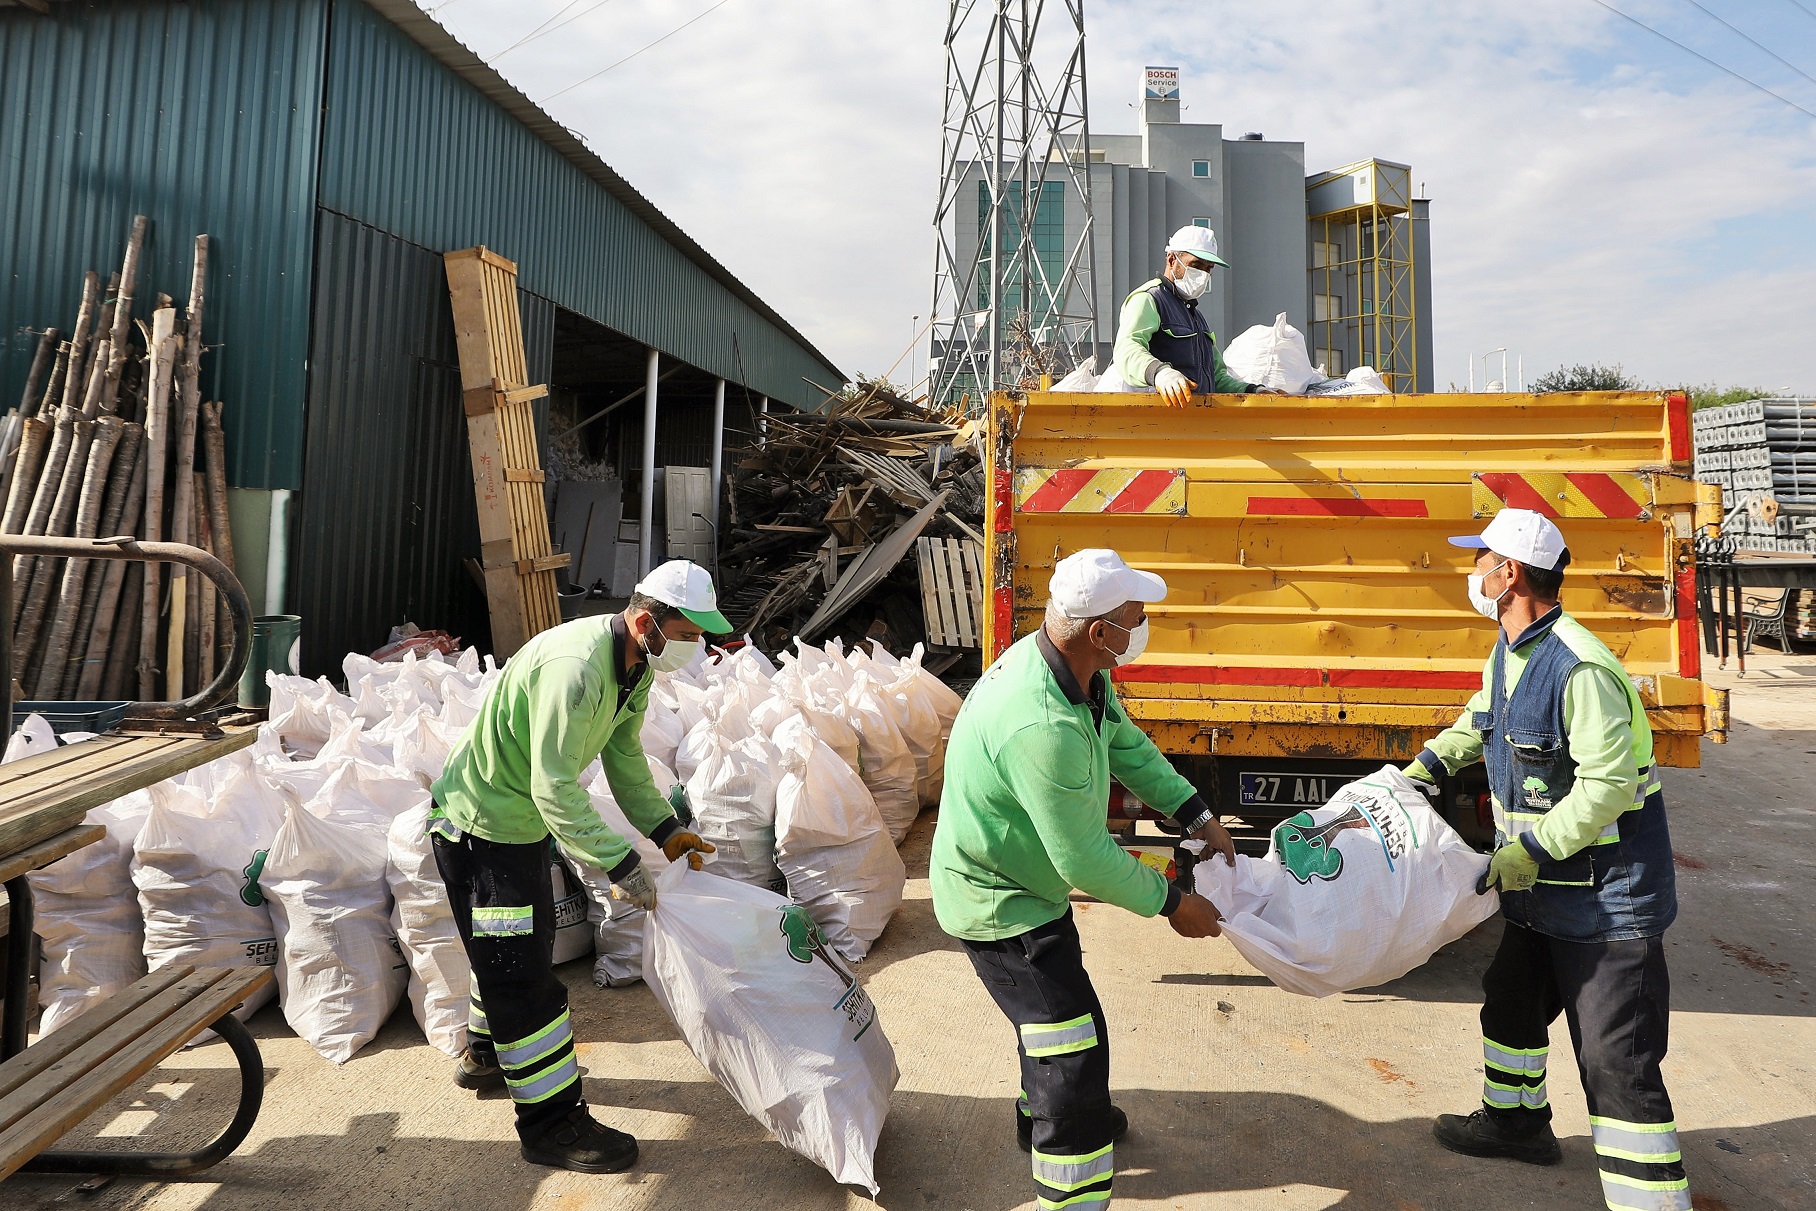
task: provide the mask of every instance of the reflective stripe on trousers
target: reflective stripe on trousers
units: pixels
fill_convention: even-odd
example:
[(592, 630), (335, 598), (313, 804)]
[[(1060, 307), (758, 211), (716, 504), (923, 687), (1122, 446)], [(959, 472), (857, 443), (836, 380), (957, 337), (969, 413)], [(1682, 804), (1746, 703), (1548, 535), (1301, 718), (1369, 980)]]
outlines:
[(1484, 1054), (1484, 1104), (1497, 1109), (1539, 1109), (1547, 1105), (1546, 1072), (1548, 1048), (1521, 1049), (1504, 1046), (1484, 1037), (1482, 1041)]
[(1084, 1051), (1097, 1044), (1097, 1031), (1092, 1015), (1087, 1014), (1064, 1022), (1049, 1024), (1022, 1024), (1019, 1029), (1025, 1054), (1032, 1058), (1047, 1057)]
[(1690, 1211), (1692, 1204), (1682, 1168), (1682, 1157), (1675, 1122), (1643, 1124), (1592, 1115), (1590, 1121), (1606, 1205), (1616, 1211)]

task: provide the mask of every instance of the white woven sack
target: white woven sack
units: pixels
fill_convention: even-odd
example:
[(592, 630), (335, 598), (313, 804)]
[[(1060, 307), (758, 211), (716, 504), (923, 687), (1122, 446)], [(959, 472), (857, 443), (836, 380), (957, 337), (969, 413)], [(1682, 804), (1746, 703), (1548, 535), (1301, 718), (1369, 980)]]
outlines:
[(386, 881), (393, 897), (391, 924), (409, 966), (407, 994), (414, 1015), (430, 1044), (451, 1057), (460, 1055), (466, 1047), (471, 971), (427, 830), (430, 803), (425, 802), (397, 816), (386, 837)]
[(863, 959), (902, 902), (907, 872), (867, 787), (845, 763), (797, 718), (778, 729), (777, 740), (783, 772), (777, 791), (777, 863), (787, 880), (790, 897), (807, 909), (839, 955), (851, 963)]
[[(198, 790), (166, 781), (149, 788), (152, 806), (135, 842), (131, 870), (144, 922), (146, 959), (150, 971), (178, 962), (202, 966), (273, 966), (278, 956), (273, 919), (260, 883), (261, 872), (283, 820), (285, 797), (248, 767), (235, 775), (221, 793), (209, 798)], [(234, 1012), (243, 1021), (272, 999), (276, 993), (269, 984)]]
[(130, 872), (134, 842), (151, 809), (151, 795), (141, 790), (87, 812), (83, 823), (107, 828), (105, 837), (27, 876), (35, 905), (34, 931), (40, 939), (40, 1035), (48, 1034), (107, 997), (127, 987), (145, 974), (144, 924)]
[(303, 806), (291, 805), (270, 851), (260, 881), (270, 905), (279, 946), (277, 981), (286, 1021), (325, 1059), (342, 1064), (378, 1033), (405, 993), (409, 969), (391, 923), (390, 893), (386, 873), (386, 833), (375, 825), (325, 820)]
[(786, 885), (775, 860), (776, 787), (779, 774), (774, 747), (766, 740), (753, 737), (739, 742), (708, 732), (709, 748), (685, 786), (695, 818), (695, 831), (717, 848), (712, 873), (780, 893)]
[(642, 746), (646, 754), (654, 756), (670, 766), (674, 764), (678, 748), (685, 734), (681, 726), (679, 717), (673, 709), (657, 701), (652, 695), (647, 705), (640, 737)]
[(860, 1184), (875, 1195), (874, 1154), (899, 1072), (872, 1000), (827, 944), (807, 912), (779, 896), (675, 863), (657, 877), (658, 905), (647, 917), (644, 978), (698, 1061), (731, 1093), (744, 1109), (788, 1147), (825, 1168), (836, 1182)]
[(267, 725), (280, 736), (289, 750), (311, 756), (331, 737), (334, 713), (351, 716), (355, 708), (353, 700), (339, 692), (324, 678), (314, 680), (267, 671), (266, 680), (270, 693)]
[[(1251, 383), (1280, 390), (1293, 395), (1303, 394), (1308, 384), (1323, 378), (1311, 364), (1302, 334), (1288, 323), (1286, 313), (1279, 313), (1272, 325), (1254, 325), (1231, 341), (1224, 355), (1225, 364), (1232, 374)], [(1210, 391), (1210, 384), (1199, 384), (1200, 391)]]
[(918, 816), (920, 809), (916, 762), (878, 687), (867, 672), (858, 672), (844, 700), (844, 716), (858, 735), (860, 747), (860, 774), (872, 794), (895, 843), (899, 846)]
[(1215, 855), (1196, 864), (1196, 888), (1221, 910), (1223, 935), (1262, 973), (1286, 991), (1317, 997), (1391, 982), (1426, 961), (1436, 950), (1467, 933), (1498, 909), (1498, 895), (1474, 890), (1489, 860), (1469, 847), (1432, 809), (1422, 792), (1396, 767), (1391, 765), (1341, 788), (1324, 807), (1301, 812), (1275, 828), (1266, 858), (1238, 857), (1234, 869)]

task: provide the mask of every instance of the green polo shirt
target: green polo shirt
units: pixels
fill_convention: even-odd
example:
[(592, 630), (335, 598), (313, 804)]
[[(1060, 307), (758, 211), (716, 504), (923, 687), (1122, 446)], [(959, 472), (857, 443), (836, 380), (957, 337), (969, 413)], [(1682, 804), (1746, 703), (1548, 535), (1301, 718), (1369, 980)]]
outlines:
[(508, 660), (501, 676), (487, 689), (476, 718), (455, 748), (433, 790), (439, 813), (463, 832), (502, 844), (531, 844), (552, 834), (567, 848), (608, 872), (623, 873), (635, 865), (636, 855), (629, 842), (604, 823), (578, 779), (595, 758), (600, 760), (613, 796), (631, 823), (659, 844), (678, 827), (671, 808), (655, 787), (640, 741), (651, 679), (644, 664), (637, 665), (627, 686), (620, 673), (627, 637), (621, 615), (577, 619), (538, 634)]
[(946, 778), (930, 860), (930, 878), (937, 919), (949, 935), (984, 942), (1019, 935), (1064, 915), (1072, 888), (1147, 917), (1159, 914), (1170, 898), (1166, 879), (1121, 849), (1106, 827), (1109, 785), (1112, 776), (1147, 805), (1172, 815), (1195, 796), (1193, 789), (1122, 709), (1102, 672), (1094, 676), (1091, 696), (1083, 693), (1041, 630), (1012, 644), (972, 689), (954, 725), (947, 754)]

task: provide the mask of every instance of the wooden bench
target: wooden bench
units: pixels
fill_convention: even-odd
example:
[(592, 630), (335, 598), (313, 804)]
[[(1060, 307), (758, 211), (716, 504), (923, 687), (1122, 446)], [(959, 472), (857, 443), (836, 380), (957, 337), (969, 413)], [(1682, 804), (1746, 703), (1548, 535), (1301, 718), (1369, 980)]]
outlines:
[[(172, 964), (150, 974), (0, 1065), (0, 1180), (19, 1170), (110, 1174), (172, 1178), (196, 1173), (220, 1162), (245, 1140), (262, 1105), (264, 1070), (257, 1044), (231, 1012), (274, 977), (271, 968), (219, 968)], [(214, 1142), (194, 1152), (177, 1154), (121, 1151), (46, 1151), (49, 1146), (210, 1026), (229, 1045), (239, 1063), (242, 1083), (238, 1109), (230, 1125)]]

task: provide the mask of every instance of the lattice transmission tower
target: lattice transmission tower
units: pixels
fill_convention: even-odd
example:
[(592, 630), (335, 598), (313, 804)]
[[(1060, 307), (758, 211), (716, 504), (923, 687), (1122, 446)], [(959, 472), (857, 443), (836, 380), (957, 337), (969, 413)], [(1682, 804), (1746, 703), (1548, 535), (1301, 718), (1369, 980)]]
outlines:
[(940, 186), (935, 218), (937, 245), (928, 395), (938, 405), (956, 404), (964, 398), (975, 412), (990, 389), (1038, 386), (1041, 375), (1062, 376), (1099, 351), (1086, 87), (1084, 0), (950, 0), (948, 20)]

